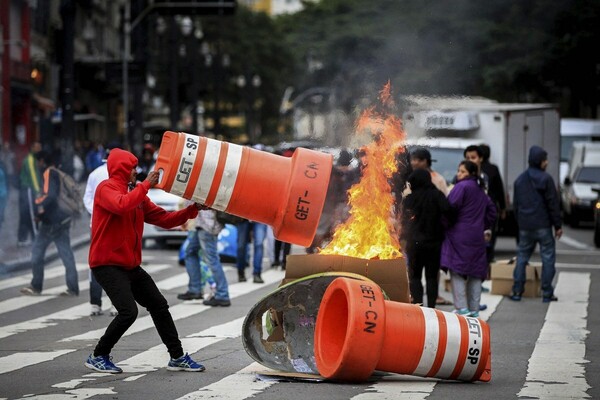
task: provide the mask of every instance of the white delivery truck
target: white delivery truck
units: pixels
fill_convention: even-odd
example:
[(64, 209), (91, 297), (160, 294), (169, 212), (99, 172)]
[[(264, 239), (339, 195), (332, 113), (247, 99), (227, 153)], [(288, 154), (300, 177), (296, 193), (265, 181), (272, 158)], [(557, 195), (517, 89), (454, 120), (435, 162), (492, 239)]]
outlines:
[(461, 97), (435, 97), (407, 96), (402, 99), (404, 128), (407, 134), (409, 146), (418, 145), (425, 145), (429, 147), (434, 160), (433, 169), (443, 174), (447, 180), (454, 176), (459, 162), (463, 159), (463, 150), (467, 145), (484, 143), (490, 146), (491, 152), (490, 162), (498, 166), (504, 185), (507, 201), (508, 216), (501, 225), (501, 234), (516, 235), (516, 226), (512, 212), (513, 185), (515, 180), (528, 166), (528, 152), (531, 145), (539, 145), (548, 152), (549, 165), (546, 171), (553, 177), (558, 191), (560, 159), (560, 116), (556, 104), (506, 104), (483, 98)]

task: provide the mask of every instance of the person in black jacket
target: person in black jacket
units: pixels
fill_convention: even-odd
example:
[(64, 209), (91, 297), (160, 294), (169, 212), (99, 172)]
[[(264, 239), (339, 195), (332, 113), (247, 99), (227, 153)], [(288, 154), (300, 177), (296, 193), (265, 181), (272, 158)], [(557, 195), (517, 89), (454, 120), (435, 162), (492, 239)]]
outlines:
[(489, 159), (491, 154), (490, 147), (486, 144), (480, 144), (481, 153), (483, 158), (480, 167), (482, 172), (488, 176), (488, 195), (497, 208), (497, 218), (493, 228), (492, 229), (492, 236), (487, 248), (486, 249), (488, 263), (494, 262), (495, 252), (495, 247), (498, 231), (498, 226), (499, 220), (504, 220), (506, 217), (506, 200), (503, 182), (498, 167), (494, 164), (490, 163)]
[(542, 286), (543, 302), (557, 301), (552, 284), (555, 273), (555, 238), (559, 240), (562, 235), (562, 227), (557, 189), (551, 176), (545, 171), (548, 164), (547, 153), (543, 148), (534, 145), (530, 148), (528, 162), (530, 167), (520, 175), (514, 182), (514, 194), (513, 205), (519, 229), (519, 236), (517, 260), (513, 275), (514, 281), (511, 299), (520, 302), (526, 278), (526, 266), (538, 242), (542, 261), (542, 275), (541, 280)]
[(33, 277), (30, 285), (21, 289), (21, 293), (27, 295), (39, 295), (42, 291), (44, 272), (44, 257), (48, 246), (54, 241), (59, 255), (65, 267), (67, 289), (60, 294), (64, 296), (79, 296), (78, 277), (73, 253), (70, 242), (71, 215), (58, 207), (58, 199), (60, 188), (60, 178), (55, 166), (54, 160), (58, 158), (58, 154), (51, 154), (42, 150), (36, 154), (38, 166), (43, 171), (43, 184), (40, 195), (35, 201), (37, 211), (36, 215), (40, 222), (39, 231), (33, 242), (31, 260)]
[(423, 271), (425, 269), (427, 300), (427, 306), (434, 309), (438, 295), (441, 244), (444, 238), (442, 223), (442, 217), (450, 215), (451, 207), (445, 195), (433, 185), (430, 172), (423, 169), (415, 169), (408, 178), (411, 192), (403, 201), (401, 218), (402, 224), (401, 238), (406, 241), (406, 251), (408, 259), (409, 284), (413, 304), (423, 304), (423, 287), (421, 282)]

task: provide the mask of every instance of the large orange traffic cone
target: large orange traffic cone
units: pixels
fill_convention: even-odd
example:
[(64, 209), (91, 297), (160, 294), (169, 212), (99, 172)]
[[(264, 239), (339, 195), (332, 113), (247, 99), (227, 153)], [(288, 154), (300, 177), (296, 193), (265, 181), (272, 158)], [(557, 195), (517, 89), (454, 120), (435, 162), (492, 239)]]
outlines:
[(482, 320), (414, 305), (384, 300), (381, 289), (372, 283), (337, 277), (327, 289), (321, 302), (316, 322), (314, 346), (316, 363), (319, 373), (326, 378), (351, 381), (364, 381), (376, 370), (428, 377), (469, 381), (489, 381), (491, 377), (490, 327)]
[(157, 187), (171, 193), (228, 213), (270, 225), (274, 228), (274, 235), (279, 240), (304, 246), (309, 246), (315, 234), (324, 203), (332, 166), (332, 155), (298, 147), (291, 158), (279, 156), (247, 147), (188, 134), (167, 131), (163, 136), (155, 168), (161, 175)]

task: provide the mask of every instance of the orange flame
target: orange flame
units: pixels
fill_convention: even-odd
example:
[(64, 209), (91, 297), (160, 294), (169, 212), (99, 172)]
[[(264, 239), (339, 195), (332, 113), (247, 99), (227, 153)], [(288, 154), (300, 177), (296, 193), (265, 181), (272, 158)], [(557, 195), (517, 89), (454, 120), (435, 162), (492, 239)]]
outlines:
[(364, 148), (368, 164), (363, 169), (360, 181), (348, 190), (349, 197), (350, 215), (347, 220), (336, 228), (332, 240), (320, 253), (343, 255), (367, 259), (392, 259), (402, 257), (398, 235), (394, 222), (394, 198), (391, 192), (389, 180), (398, 169), (396, 154), (405, 150), (396, 144), (405, 139), (405, 134), (400, 119), (387, 111), (394, 106), (391, 94), (391, 86), (389, 81), (381, 91), (379, 98), (382, 106), (379, 111), (374, 107), (365, 110), (357, 121), (356, 133), (368, 133), (375, 139)]

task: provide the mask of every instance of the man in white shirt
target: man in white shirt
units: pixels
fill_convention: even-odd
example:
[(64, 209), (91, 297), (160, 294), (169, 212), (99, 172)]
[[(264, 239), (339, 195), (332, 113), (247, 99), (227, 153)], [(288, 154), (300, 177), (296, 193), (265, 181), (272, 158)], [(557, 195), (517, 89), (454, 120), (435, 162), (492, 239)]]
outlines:
[[(106, 155), (103, 160), (103, 164), (98, 167), (91, 172), (88, 177), (84, 194), (83, 199), (84, 206), (91, 216), (93, 211), (94, 196), (97, 187), (100, 183), (108, 178), (108, 172), (106, 160), (111, 149), (120, 148), (120, 145), (113, 143), (106, 146)], [(101, 297), (102, 299), (102, 288), (93, 275), (89, 270), (90, 284), (90, 299), (91, 309), (90, 316), (96, 316), (103, 315)], [(111, 316), (115, 316), (117, 313), (115, 308), (111, 306), (110, 313)]]

